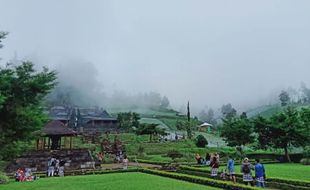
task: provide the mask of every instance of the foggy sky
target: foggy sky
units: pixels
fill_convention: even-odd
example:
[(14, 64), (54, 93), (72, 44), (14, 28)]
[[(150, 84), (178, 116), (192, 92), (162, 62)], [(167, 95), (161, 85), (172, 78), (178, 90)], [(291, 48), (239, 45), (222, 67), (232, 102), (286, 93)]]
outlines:
[(168, 97), (173, 105), (183, 105), (189, 99), (194, 106), (200, 107), (209, 106), (218, 107), (225, 103), (231, 103), (236, 107), (243, 107), (260, 103), (268, 103), (268, 96), (284, 88), (293, 87), (298, 88), (302, 81), (309, 86), (310, 82), (310, 1), (304, 0), (259, 0), (255, 1), (187, 0), (164, 0), (148, 1), (86, 0), (82, 1), (74, 0), (26, 0), (0, 0), (0, 30), (11, 32), (4, 42), (4, 48), (0, 50), (1, 65), (16, 56), (20, 59), (28, 59), (53, 68), (63, 68), (59, 65), (71, 60), (83, 60), (86, 64), (90, 64), (93, 74), (89, 71), (85, 72), (90, 78), (80, 73), (74, 73), (77, 69), (65, 70), (68, 75), (81, 75), (82, 79), (87, 80), (94, 79), (100, 88), (108, 94), (116, 90), (123, 90), (129, 93), (156, 91)]

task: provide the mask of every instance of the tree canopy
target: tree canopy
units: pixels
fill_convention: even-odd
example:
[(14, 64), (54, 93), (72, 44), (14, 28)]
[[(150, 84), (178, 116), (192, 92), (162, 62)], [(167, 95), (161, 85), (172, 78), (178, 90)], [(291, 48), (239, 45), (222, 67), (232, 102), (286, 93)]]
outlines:
[(42, 127), (47, 118), (43, 111), (41, 104), (43, 99), (55, 86), (56, 74), (54, 71), (50, 71), (46, 68), (39, 72), (34, 69), (34, 65), (30, 62), (23, 62), (21, 65), (15, 66), (8, 64), (4, 67), (0, 69), (0, 136), (0, 154), (9, 157), (13, 155), (16, 149), (17, 144), (22, 141), (28, 141), (32, 139), (32, 133)]
[(230, 147), (231, 146), (240, 146), (245, 145), (251, 143), (253, 143), (255, 139), (254, 136), (251, 122), (247, 119), (245, 118), (233, 117), (232, 117), (227, 119), (223, 119), (223, 125), (221, 129), (221, 135)]
[(289, 104), (290, 98), (288, 92), (284, 91), (282, 91), (279, 96), (279, 99), (281, 103), (281, 106), (285, 106)]
[(117, 116), (118, 123), (120, 128), (125, 129), (129, 129), (134, 128), (132, 127), (138, 128), (140, 124), (139, 122), (140, 118), (139, 114), (134, 112), (122, 112), (124, 113), (119, 113)]
[(297, 147), (304, 147), (309, 145), (310, 137), (310, 108), (303, 108), (302, 110), (298, 110), (293, 107), (288, 107), (282, 112), (274, 114), (270, 119), (261, 117), (257, 117), (254, 121), (254, 128), (257, 133), (258, 137), (258, 141), (261, 148), (271, 147), (284, 149), (288, 162), (290, 159), (288, 151), (288, 147), (292, 146)]
[(150, 142), (153, 141), (153, 136), (161, 135), (165, 135), (167, 134), (165, 130), (166, 129), (160, 128), (159, 129), (158, 124), (150, 124), (142, 123), (144, 124), (140, 124), (139, 128), (136, 129), (136, 134), (139, 135), (151, 135), (149, 137)]

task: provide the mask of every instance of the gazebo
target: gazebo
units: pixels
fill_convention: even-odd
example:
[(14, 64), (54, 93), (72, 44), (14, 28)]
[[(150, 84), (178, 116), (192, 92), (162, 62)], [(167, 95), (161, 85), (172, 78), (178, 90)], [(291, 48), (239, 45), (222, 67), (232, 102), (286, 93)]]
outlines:
[(199, 126), (199, 131), (207, 132), (211, 132), (211, 128), (213, 125), (206, 122), (205, 122)]
[[(52, 120), (47, 123), (41, 131), (41, 136), (42, 138), (37, 140), (37, 150), (41, 149), (46, 150), (44, 149), (57, 150), (67, 148), (72, 149), (72, 137), (76, 135), (76, 132), (66, 126), (60, 121), (56, 120)], [(70, 138), (68, 141), (68, 137)]]

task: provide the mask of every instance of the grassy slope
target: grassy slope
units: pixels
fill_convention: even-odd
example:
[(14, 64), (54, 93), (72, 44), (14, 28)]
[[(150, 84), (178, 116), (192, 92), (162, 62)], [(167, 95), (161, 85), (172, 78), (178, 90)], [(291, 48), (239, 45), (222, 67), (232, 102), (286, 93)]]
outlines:
[(170, 129), (170, 127), (169, 127), (164, 123), (160, 120), (153, 118), (141, 118), (139, 122), (141, 123), (152, 124), (158, 124), (158, 127), (165, 129), (167, 131), (171, 130)]
[[(287, 107), (282, 107), (278, 104), (273, 104), (275, 105), (267, 105), (258, 107), (247, 111), (247, 115), (250, 117), (256, 117), (254, 116), (260, 115), (264, 117), (270, 117), (274, 114), (282, 111)], [(304, 107), (309, 107), (310, 105), (298, 105), (294, 104), (291, 106), (294, 106), (298, 108), (296, 109), (300, 109)]]
[(247, 115), (250, 117), (254, 117), (258, 115), (260, 115), (264, 117), (270, 117), (275, 113), (282, 111), (282, 107), (280, 105), (276, 104), (275, 105), (271, 105), (261, 106), (247, 111)]
[(119, 190), (123, 189), (132, 190), (176, 190), (182, 189), (183, 190), (204, 190), (216, 190), (216, 188), (195, 184), (190, 183), (162, 177), (139, 173), (122, 173), (118, 174), (93, 175), (89, 176), (81, 176), (58, 178), (53, 178), (41, 179), (37, 181), (33, 182), (29, 182), (19, 183), (12, 182), (6, 185), (0, 185), (0, 190), (13, 190), (17, 189), (30, 190), (54, 190), (58, 189), (75, 190)]
[(165, 109), (161, 109), (141, 108), (137, 108), (127, 109), (121, 108), (123, 109), (114, 109), (110, 110), (113, 116), (116, 116), (118, 112), (134, 112), (139, 113), (142, 119), (142, 122), (149, 123), (158, 123), (162, 126), (164, 127), (168, 127), (169, 131), (175, 131), (176, 129), (176, 123), (177, 119), (184, 121), (186, 120), (186, 117), (178, 115), (178, 112), (173, 110)]
[[(186, 157), (186, 160), (195, 161), (193, 156), (197, 153), (201, 153), (200, 154), (205, 156), (206, 152), (213, 151), (218, 152), (217, 148), (197, 148), (193, 141), (185, 140), (180, 140), (176, 142), (167, 141), (160, 143), (149, 143), (149, 136), (147, 135), (136, 136), (136, 135), (128, 133), (120, 134), (118, 136), (124, 143), (126, 147), (127, 153), (130, 156), (136, 155), (140, 146), (144, 147), (144, 152), (147, 154), (148, 158), (143, 158), (145, 159), (157, 161), (171, 161), (171, 158), (164, 156), (171, 150), (177, 150), (181, 152)], [(221, 146), (221, 139), (209, 134), (201, 133), (197, 133), (196, 135), (200, 134), (204, 134), (208, 140), (213, 143), (219, 140)], [(109, 137), (113, 143), (114, 136), (112, 133)]]

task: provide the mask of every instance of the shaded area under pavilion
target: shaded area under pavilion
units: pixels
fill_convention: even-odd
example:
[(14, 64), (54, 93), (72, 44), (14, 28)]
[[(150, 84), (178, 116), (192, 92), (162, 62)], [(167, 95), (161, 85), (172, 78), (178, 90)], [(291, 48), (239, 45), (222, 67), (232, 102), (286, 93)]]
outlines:
[(76, 132), (71, 129), (65, 125), (64, 124), (63, 122), (56, 120), (52, 120), (47, 123), (40, 132), (40, 137), (41, 138), (37, 139), (36, 148), (38, 150), (53, 150), (68, 149), (72, 149), (72, 137), (76, 135)]

